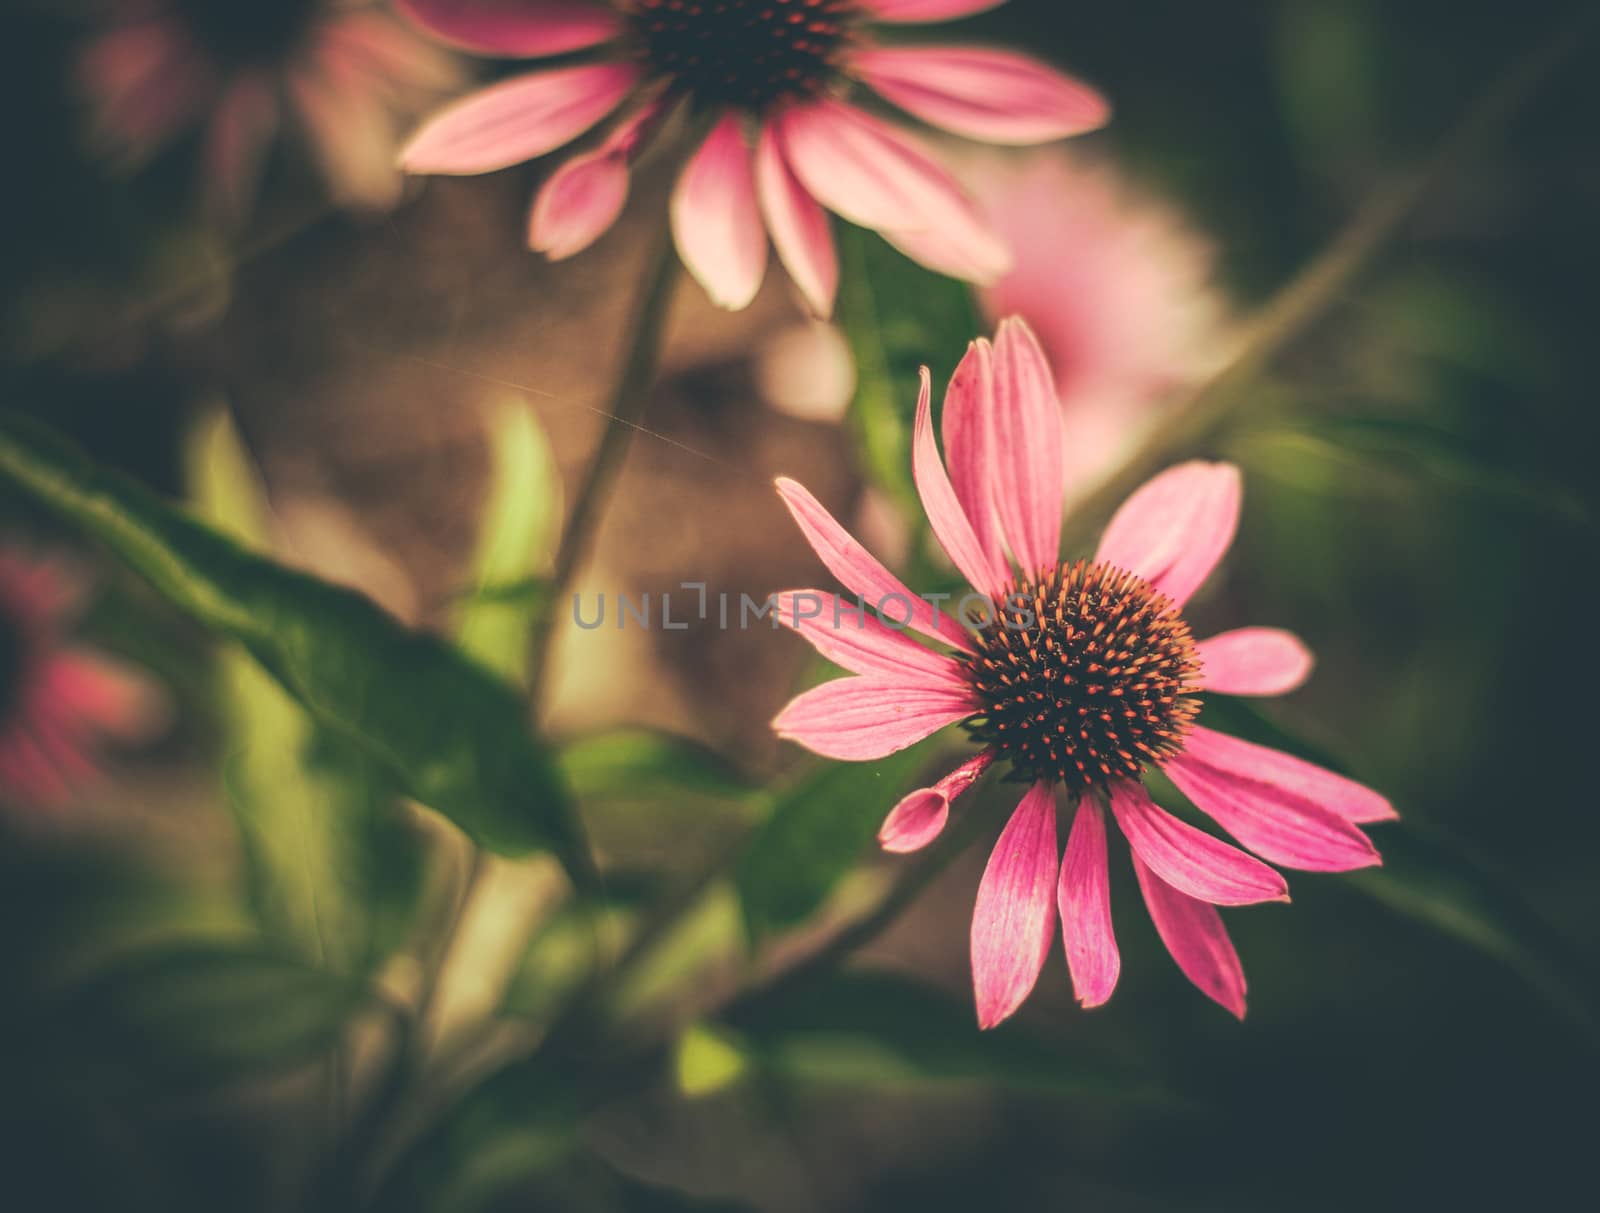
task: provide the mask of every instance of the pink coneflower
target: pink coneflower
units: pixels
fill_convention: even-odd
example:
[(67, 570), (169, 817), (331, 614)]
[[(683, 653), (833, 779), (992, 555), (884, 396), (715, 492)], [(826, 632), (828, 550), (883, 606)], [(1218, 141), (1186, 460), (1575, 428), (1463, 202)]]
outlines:
[(765, 274), (768, 238), (813, 311), (830, 312), (839, 271), (826, 210), (881, 233), (910, 255), (937, 270), (978, 282), (1005, 270), (1010, 256), (960, 189), (910, 136), (844, 99), (850, 83), (859, 82), (914, 116), (965, 137), (992, 143), (1032, 144), (1080, 133), (1103, 124), (1108, 108), (1093, 90), (1015, 52), (959, 46), (885, 46), (873, 39), (868, 24), (940, 21), (994, 7), (1001, 0), (627, 0), (611, 5), (585, 0), (399, 0), (421, 23), (454, 44), (492, 56), (541, 57), (602, 48), (594, 59), (509, 79), (450, 107), (425, 126), (401, 155), (404, 168), (419, 173), (475, 174), (499, 169), (558, 150), (615, 113), (619, 115), (601, 140), (560, 167), (537, 193), (530, 221), (530, 245), (552, 257), (568, 257), (591, 244), (616, 220), (626, 198), (630, 163), (671, 112), (685, 106), (710, 129), (677, 181), (670, 208), (675, 241), (684, 263), (719, 305), (737, 309), (751, 302)]
[(162, 720), (163, 697), (147, 679), (108, 657), (67, 644), (64, 632), (82, 595), (80, 583), (61, 566), (0, 547), (0, 804), (57, 808), (98, 772), (97, 752), (104, 739), (135, 741), (147, 735)]
[[(1196, 642), (1181, 609), (1232, 543), (1240, 504), (1240, 475), (1233, 465), (1192, 461), (1159, 474), (1130, 497), (1113, 517), (1091, 560), (1062, 561), (1059, 548), (1065, 480), (1050, 367), (1025, 322), (1001, 323), (995, 342), (975, 341), (952, 378), (943, 410), (944, 462), (935, 444), (925, 369), (913, 440), (913, 475), (933, 532), (990, 611), (985, 621), (916, 596), (865, 550), (797, 482), (779, 481), (780, 493), (821, 561), (860, 600), (949, 650), (940, 652), (818, 590), (779, 596), (781, 617), (827, 657), (857, 674), (800, 694), (775, 720), (776, 731), (827, 757), (877, 759), (960, 722), (985, 748), (932, 787), (910, 793), (890, 812), (878, 836), (885, 849), (901, 853), (924, 847), (944, 829), (951, 801), (1001, 759), (1029, 786), (993, 851), (979, 888), (970, 937), (979, 1023), (987, 1029), (1011, 1015), (1030, 992), (1046, 958), (1059, 910), (1069, 971), (1080, 1003), (1092, 1007), (1110, 998), (1121, 964), (1109, 918), (1106, 811), (1130, 843), (1134, 871), (1157, 930), (1182, 971), (1207, 995), (1242, 1017), (1246, 980), (1216, 907), (1286, 899), (1286, 883), (1268, 864), (1161, 810), (1142, 785), (1143, 773), (1157, 767), (1201, 810), (1263, 860), (1293, 868), (1337, 872), (1380, 862), (1361, 825), (1395, 816), (1387, 800), (1367, 788), (1303, 760), (1201, 727), (1202, 692), (1265, 696), (1295, 689), (1308, 675), (1312, 659), (1297, 637), (1278, 629), (1247, 627)], [(1073, 813), (1064, 858), (1057, 846), (1057, 795)]]
[(80, 56), (79, 79), (92, 109), (97, 140), (123, 159), (135, 164), (186, 130), (201, 130), (203, 179), (208, 205), (217, 217), (236, 221), (249, 207), (270, 145), (283, 127), (298, 124), (337, 202), (359, 208), (381, 208), (396, 202), (402, 181), (392, 162), (402, 125), (460, 78), (453, 58), (369, 3), (342, 3), (338, 0), (276, 0), (232, 5), (211, 0), (125, 0)]

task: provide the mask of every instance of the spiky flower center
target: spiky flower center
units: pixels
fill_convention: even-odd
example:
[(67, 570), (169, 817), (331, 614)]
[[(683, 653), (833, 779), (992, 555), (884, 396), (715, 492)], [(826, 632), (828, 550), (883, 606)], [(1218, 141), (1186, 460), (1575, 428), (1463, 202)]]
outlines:
[(237, 67), (282, 63), (298, 45), (306, 34), (323, 0), (264, 0), (252, 3), (229, 3), (222, 0), (174, 0), (174, 6), (197, 40), (223, 65)]
[(629, 11), (635, 41), (648, 67), (704, 107), (740, 107), (758, 112), (787, 97), (815, 95), (828, 82), (847, 40), (856, 7), (853, 0), (635, 0)]
[(983, 709), (971, 727), (975, 737), (995, 747), (1024, 779), (1055, 779), (1074, 789), (1105, 788), (1116, 779), (1137, 777), (1145, 766), (1178, 752), (1200, 706), (1195, 694), (1200, 666), (1192, 633), (1175, 604), (1138, 576), (1112, 566), (1079, 561), (1018, 582), (1003, 595), (995, 618), (981, 628), (968, 666)]

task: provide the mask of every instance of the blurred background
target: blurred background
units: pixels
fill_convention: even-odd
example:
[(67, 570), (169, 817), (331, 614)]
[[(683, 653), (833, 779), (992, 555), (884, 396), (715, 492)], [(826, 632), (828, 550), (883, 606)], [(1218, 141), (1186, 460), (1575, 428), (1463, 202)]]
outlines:
[[(538, 1098), (480, 1102), (425, 1142), (379, 1207), (872, 1209), (1049, 1207), (1093, 1210), (1482, 1208), (1580, 1199), (1588, 1188), (1600, 1041), (1600, 824), (1593, 796), (1596, 313), (1600, 42), (1591, 33), (1464, 151), (1374, 256), (1185, 452), (1238, 460), (1247, 483), (1240, 543), (1194, 610), (1199, 633), (1251, 621), (1294, 628), (1320, 657), (1308, 687), (1233, 723), (1317, 755), (1392, 796), (1406, 825), (1375, 830), (1383, 873), (1294, 877), (1294, 903), (1226, 914), (1250, 981), (1250, 1016), (1238, 1024), (1188, 986), (1159, 945), (1128, 880), (1114, 886), (1124, 979), (1108, 1007), (1081, 1013), (1057, 958), (1016, 1021), (979, 1040), (970, 1015), (966, 924), (986, 853), (1013, 792), (984, 786), (966, 807), (994, 825), (835, 976), (746, 999), (708, 1023), (705, 1005), (870, 906), (904, 862), (870, 853), (880, 815), (960, 741), (934, 742), (879, 770), (832, 776), (769, 734), (771, 714), (823, 668), (796, 637), (765, 630), (560, 630), (545, 730), (578, 792), (615, 905), (582, 921), (537, 861), (472, 881), (459, 839), (308, 728), (245, 659), (203, 634), (87, 541), (15, 495), (0, 495), (5, 543), (60, 554), (91, 587), (75, 632), (158, 687), (161, 721), (61, 806), (0, 815), (0, 1155), (20, 1208), (294, 1208), (386, 1041), (385, 1013), (283, 968), (294, 913), (261, 894), (276, 819), (352, 794), (383, 805), (314, 872), (350, 897), (350, 950), (317, 959), (340, 974), (373, 973), (402, 1006), (431, 971), (455, 976), (423, 1027), (443, 1039), (491, 1000), (515, 1030), (544, 1023), (604, 940), (674, 894), (698, 906), (624, 1000), (668, 1056), (553, 1136)], [(246, 205), (218, 218), (192, 131), (131, 155), (107, 155), (81, 67), (107, 6), (9, 0), (0, 74), (10, 129), (2, 400), (283, 561), (361, 589), (408, 624), (458, 634), (464, 613), (509, 603), (552, 552), (560, 508), (540, 513), (513, 570), (484, 574), (486, 539), (508, 486), (571, 487), (598, 438), (628, 310), (672, 180), (669, 155), (644, 160), (623, 222), (586, 255), (555, 265), (522, 250), (525, 207), (546, 163), (483, 177), (350, 186), (314, 139), (281, 139)], [(918, 361), (942, 377), (998, 312), (1030, 308), (1057, 366), (1086, 496), (1237, 348), (1261, 308), (1432, 153), (1515, 64), (1531, 65), (1583, 5), (1277, 0), (1072, 5), (1014, 0), (961, 26), (963, 36), (1023, 46), (1103, 88), (1117, 109), (1107, 130), (1030, 158), (948, 149), (1038, 273), (973, 299), (853, 230), (841, 236), (847, 274), (867, 270), (871, 296), (844, 289), (840, 331), (808, 319), (777, 271), (748, 311), (721, 313), (686, 279), (673, 298), (662, 375), (578, 587), (585, 595), (660, 594), (690, 580), (734, 596), (828, 583), (770, 489), (774, 475), (796, 477), (895, 565), (947, 580), (904, 504), (904, 430)], [(682, 893), (797, 796), (848, 818), (849, 868), (763, 920), (723, 882)], [(499, 69), (430, 51), (393, 101), (383, 153), (435, 101)], [(295, 4), (240, 2), (205, 18), (263, 46)], [(474, 890), (464, 944), (437, 955), (463, 888)], [(578, 1052), (529, 1083), (546, 1094), (583, 1073)]]

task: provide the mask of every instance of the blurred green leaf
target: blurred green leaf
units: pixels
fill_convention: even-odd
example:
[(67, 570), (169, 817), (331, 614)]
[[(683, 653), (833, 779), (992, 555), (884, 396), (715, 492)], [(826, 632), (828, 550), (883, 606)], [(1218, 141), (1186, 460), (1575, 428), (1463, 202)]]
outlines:
[(587, 864), (558, 771), (530, 732), (525, 703), (516, 691), (434, 636), (406, 629), (365, 597), (247, 553), (232, 541), (161, 500), (128, 478), (96, 466), (58, 437), (19, 415), (0, 414), (0, 478), (16, 485), (96, 536), (178, 608), (211, 629), (240, 642), (323, 727), (387, 771), (405, 793), (443, 813), (488, 849), (511, 855), (553, 846), (580, 875)]
[(714, 799), (745, 800), (760, 795), (720, 754), (691, 740), (639, 729), (625, 729), (590, 736), (562, 745), (556, 758), (576, 798), (586, 802), (593, 799), (639, 800), (690, 795)]

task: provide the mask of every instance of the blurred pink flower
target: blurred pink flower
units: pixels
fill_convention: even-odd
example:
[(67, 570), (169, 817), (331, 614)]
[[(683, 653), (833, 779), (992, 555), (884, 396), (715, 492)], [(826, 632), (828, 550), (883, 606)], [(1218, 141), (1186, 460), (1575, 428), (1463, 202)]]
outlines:
[(125, 162), (137, 164), (190, 127), (201, 129), (204, 189), (208, 208), (219, 220), (238, 221), (250, 208), (271, 143), (290, 120), (297, 122), (336, 201), (357, 208), (384, 208), (398, 200), (402, 180), (393, 162), (402, 124), (461, 79), (456, 60), (370, 3), (342, 3), (338, 0), (272, 0), (250, 4), (226, 4), (211, 0), (126, 0), (111, 5), (106, 27), (85, 46), (78, 63), (79, 81), (91, 109), (96, 141)]
[(1098, 127), (1109, 117), (1105, 102), (1092, 89), (1012, 51), (941, 45), (884, 46), (867, 33), (866, 24), (940, 21), (995, 7), (1001, 0), (637, 0), (609, 5), (596, 0), (398, 0), (420, 23), (454, 44), (491, 56), (539, 57), (604, 47), (596, 59), (515, 77), (459, 101), (426, 124), (401, 154), (404, 168), (417, 173), (475, 174), (501, 169), (562, 148), (621, 108), (622, 116), (596, 144), (568, 160), (543, 185), (531, 209), (530, 246), (558, 259), (583, 250), (612, 225), (625, 204), (630, 164), (671, 111), (685, 103), (711, 127), (677, 181), (670, 208), (674, 238), (684, 263), (718, 305), (738, 310), (752, 301), (765, 274), (768, 237), (812, 310), (830, 312), (839, 274), (827, 210), (882, 233), (909, 255), (941, 272), (977, 281), (989, 281), (1008, 267), (1008, 253), (961, 190), (909, 135), (845, 101), (843, 93), (855, 80), (916, 117), (968, 138), (1009, 145), (1046, 142)]
[(1057, 148), (1016, 157), (987, 154), (970, 157), (962, 172), (985, 215), (1016, 256), (1012, 270), (980, 292), (980, 302), (990, 319), (1019, 314), (1033, 326), (1050, 362), (1064, 409), (1065, 458), (1072, 491), (1083, 492), (1111, 470), (1163, 416), (1163, 404), (1219, 367), (1230, 353), (1224, 305), (1212, 282), (1214, 249), (1169, 207), (1139, 193), (1111, 169)]
[(81, 584), (60, 565), (5, 547), (0, 549), (0, 804), (58, 808), (98, 773), (97, 753), (103, 740), (141, 740), (164, 723), (165, 698), (150, 680), (109, 657), (68, 644), (64, 633), (83, 593)]
[[(1000, 758), (1029, 786), (992, 853), (980, 886), (970, 935), (979, 1024), (991, 1028), (1012, 1014), (1030, 992), (1045, 961), (1059, 913), (1069, 968), (1079, 1001), (1091, 1007), (1109, 999), (1121, 965), (1109, 914), (1105, 815), (1108, 810), (1130, 844), (1134, 869), (1156, 928), (1181, 969), (1202, 991), (1238, 1016), (1245, 1011), (1245, 975), (1215, 907), (1287, 899), (1285, 880), (1264, 862), (1159, 809), (1142, 785), (1143, 772), (1157, 767), (1223, 829), (1264, 860), (1293, 868), (1336, 872), (1381, 862), (1360, 826), (1395, 816), (1384, 797), (1329, 770), (1195, 724), (1203, 692), (1271, 696), (1295, 689), (1309, 674), (1312, 658), (1296, 636), (1254, 626), (1195, 641), (1181, 609), (1231, 545), (1240, 507), (1240, 476), (1233, 465), (1192, 462), (1162, 472), (1134, 493), (1111, 519), (1092, 561), (1061, 562), (1059, 547), (1065, 478), (1051, 368), (1025, 321), (1002, 321), (995, 342), (973, 342), (944, 396), (942, 461), (932, 428), (929, 375), (924, 368), (913, 441), (913, 475), (934, 535), (974, 589), (973, 602), (946, 613), (906, 588), (794, 481), (778, 482), (784, 501), (824, 565), (861, 601), (955, 654), (930, 648), (826, 592), (802, 591), (779, 596), (779, 617), (856, 677), (832, 681), (796, 697), (773, 722), (777, 732), (824, 756), (866, 762), (902, 749), (951, 724), (963, 723), (985, 748), (933, 786), (910, 793), (891, 810), (878, 836), (885, 849), (901, 853), (924, 847), (942, 831), (952, 802)], [(1056, 845), (1057, 789), (1074, 812), (1064, 858)], [(967, 607), (982, 599), (987, 614), (975, 620)]]

